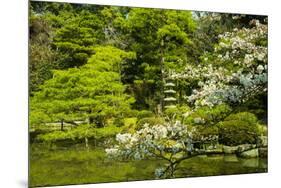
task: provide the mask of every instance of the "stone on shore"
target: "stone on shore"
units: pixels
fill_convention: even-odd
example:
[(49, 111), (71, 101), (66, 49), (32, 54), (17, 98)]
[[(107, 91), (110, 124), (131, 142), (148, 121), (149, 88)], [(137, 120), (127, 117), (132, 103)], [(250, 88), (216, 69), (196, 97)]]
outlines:
[(232, 154), (236, 153), (236, 152), (238, 148), (238, 146), (223, 146), (223, 152), (226, 154)]
[(252, 150), (245, 151), (240, 154), (241, 157), (248, 158), (254, 158), (259, 156), (259, 149), (255, 148), (256, 149), (250, 149)]

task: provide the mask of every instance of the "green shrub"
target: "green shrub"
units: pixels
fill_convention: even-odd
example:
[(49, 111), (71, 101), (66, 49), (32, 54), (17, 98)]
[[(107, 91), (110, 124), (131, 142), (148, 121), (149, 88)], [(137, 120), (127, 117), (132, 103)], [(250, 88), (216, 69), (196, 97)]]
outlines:
[(211, 126), (197, 125), (196, 127), (195, 125), (196, 131), (193, 137), (194, 140), (200, 140), (201, 138), (202, 137), (207, 138), (205, 137), (215, 136), (219, 134), (219, 130), (217, 126)]
[(259, 124), (257, 125), (258, 127), (259, 133), (263, 136), (267, 136), (267, 131), (268, 133), (267, 126), (263, 124)]
[(141, 110), (143, 111), (139, 111), (137, 115), (137, 119), (139, 120), (145, 118), (154, 116), (154, 113), (150, 111), (146, 110)]
[(133, 117), (131, 118), (124, 118), (125, 127), (126, 126), (135, 126), (137, 122), (137, 118)]
[(241, 113), (233, 114), (226, 118), (225, 121), (219, 123), (219, 142), (225, 145), (233, 146), (243, 144), (255, 144), (260, 133), (258, 126), (257, 119), (255, 115), (251, 113), (247, 112), (243, 112)]
[(239, 112), (241, 113), (232, 114), (225, 119), (226, 121), (231, 120), (236, 120), (245, 121), (251, 124), (256, 124), (258, 120), (257, 121), (257, 117), (252, 113), (248, 112)]
[(185, 113), (190, 111), (190, 108), (187, 106), (178, 106), (175, 108), (169, 108), (164, 111), (165, 115), (169, 117), (170, 119), (174, 117), (178, 120), (182, 120), (183, 118), (183, 116)]
[(221, 105), (216, 105), (216, 106), (212, 108), (208, 107), (202, 107), (193, 112), (191, 115), (186, 118), (185, 117), (184, 123), (187, 124), (204, 124), (208, 125), (210, 124), (214, 124), (217, 122), (218, 122), (226, 116), (224, 115), (228, 113), (232, 110), (231, 109), (228, 105), (224, 104), (219, 104)]
[(127, 112), (126, 113), (126, 117), (130, 118), (134, 118), (138, 116), (139, 111), (137, 110), (131, 109)]
[(120, 131), (121, 133), (122, 128), (120, 127), (116, 127), (118, 126), (110, 125), (112, 126), (107, 126), (103, 128), (95, 128), (95, 134), (94, 132), (93, 137), (97, 139), (104, 138), (115, 137), (115, 135), (119, 133)]
[(125, 118), (124, 120), (125, 124), (123, 128), (122, 126), (122, 131), (125, 132), (134, 133), (136, 129), (137, 125), (137, 118), (135, 117), (131, 117), (133, 118)]
[(147, 123), (151, 126), (159, 124), (164, 124), (164, 122), (165, 122), (163, 118), (157, 117), (148, 117), (150, 118), (146, 118), (140, 119), (137, 123), (137, 127), (135, 128), (140, 129), (141, 129), (144, 124)]
[(115, 120), (114, 118), (113, 124), (118, 127), (124, 126), (125, 122), (124, 123), (124, 118), (116, 118)]

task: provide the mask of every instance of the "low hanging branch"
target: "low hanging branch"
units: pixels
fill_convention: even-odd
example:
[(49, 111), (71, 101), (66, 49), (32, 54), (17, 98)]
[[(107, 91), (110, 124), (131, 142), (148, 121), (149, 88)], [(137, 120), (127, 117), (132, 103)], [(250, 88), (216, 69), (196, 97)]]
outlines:
[[(107, 154), (110, 158), (119, 159), (130, 159), (138, 160), (153, 157), (163, 160), (167, 162), (167, 168), (159, 168), (155, 170), (155, 174), (157, 178), (166, 177), (173, 177), (178, 165), (184, 160), (193, 157), (204, 154), (212, 154), (212, 152), (200, 151), (194, 149), (192, 137), (195, 130), (194, 128), (188, 129), (186, 125), (184, 125), (178, 121), (174, 122), (168, 122), (162, 125), (158, 125), (150, 126), (146, 123), (142, 129), (133, 134), (126, 133), (124, 134), (117, 134), (116, 137), (117, 144), (113, 147), (105, 150)], [(213, 154), (218, 153), (214, 151)]]

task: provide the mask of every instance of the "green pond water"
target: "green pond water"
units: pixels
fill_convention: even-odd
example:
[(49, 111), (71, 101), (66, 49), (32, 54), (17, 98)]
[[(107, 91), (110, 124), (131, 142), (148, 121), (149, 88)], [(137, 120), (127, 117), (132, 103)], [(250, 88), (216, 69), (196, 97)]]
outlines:
[[(101, 148), (91, 149), (88, 151), (82, 147), (64, 148), (57, 148), (49, 149), (33, 144), (30, 148), (30, 155), (29, 182), (31, 187), (38, 186), (63, 185), (70, 184), (100, 183), (105, 182), (127, 181), (142, 180), (148, 180), (155, 179), (154, 172), (157, 167), (161, 166), (165, 163), (160, 160), (122, 161), (112, 161), (106, 158), (104, 150)], [(185, 160), (181, 164), (175, 174), (177, 178), (203, 176), (224, 175), (237, 174), (256, 173), (267, 172), (267, 160), (259, 158), (246, 159), (238, 158), (234, 155), (215, 155), (211, 156), (199, 156)]]

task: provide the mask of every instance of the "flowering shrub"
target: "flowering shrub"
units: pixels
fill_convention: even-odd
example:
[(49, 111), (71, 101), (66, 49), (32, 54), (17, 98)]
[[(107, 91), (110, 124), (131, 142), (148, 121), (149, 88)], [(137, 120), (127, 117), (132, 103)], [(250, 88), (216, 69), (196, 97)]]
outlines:
[(155, 170), (155, 174), (157, 178), (174, 177), (174, 173), (176, 169), (180, 162), (186, 159), (203, 153), (193, 148), (193, 135), (197, 129), (193, 128), (188, 128), (186, 125), (182, 124), (178, 121), (174, 122), (167, 122), (162, 125), (149, 126), (149, 124), (145, 124), (142, 129), (132, 134), (127, 133), (123, 134), (117, 134), (116, 137), (117, 144), (113, 147), (105, 150), (109, 158), (130, 159), (138, 160), (145, 159), (152, 157), (160, 159), (166, 161), (167, 165), (165, 167), (161, 167)]

